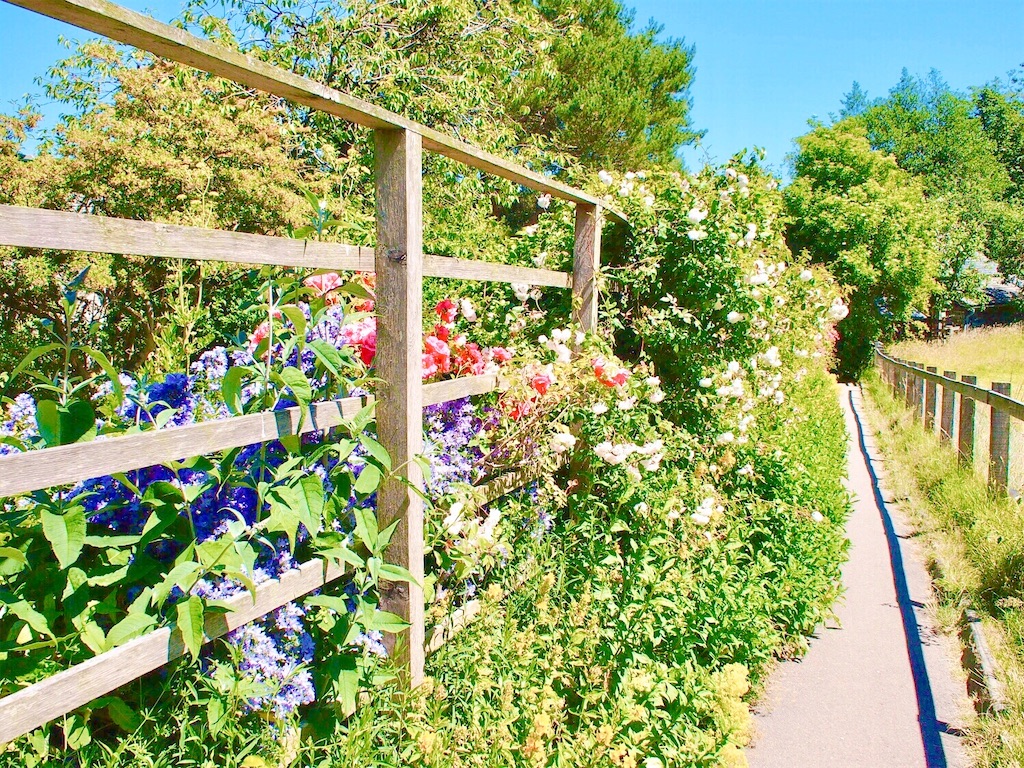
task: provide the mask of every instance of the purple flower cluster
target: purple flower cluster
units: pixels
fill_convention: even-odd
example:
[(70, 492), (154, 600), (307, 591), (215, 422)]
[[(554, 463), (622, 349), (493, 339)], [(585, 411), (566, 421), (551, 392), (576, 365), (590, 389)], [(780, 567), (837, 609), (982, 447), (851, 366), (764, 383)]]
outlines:
[(467, 397), (424, 408), (425, 432), (424, 452), (429, 460), (431, 469), (427, 490), (430, 495), (436, 497), (444, 496), (456, 483), (472, 483), (475, 478), (477, 461), (481, 458), (482, 452), (471, 444), (481, 431), (483, 424), (476, 407)]
[[(71, 492), (85, 507), (91, 524), (118, 534), (140, 534), (151, 511), (144, 498), (157, 482), (172, 485), (193, 500), (186, 511), (183, 501), (181, 515), (188, 514), (199, 542), (224, 534), (230, 522), (240, 520), (251, 526), (260, 518), (256, 488), (261, 482), (272, 482), (289, 453), (279, 441), (241, 448), (230, 466), (207, 471), (208, 464), (196, 464), (195, 468), (155, 466), (124, 473), (132, 487), (109, 475), (79, 483)], [(281, 718), (316, 699), (309, 667), (316, 649), (300, 604), (292, 603), (227, 635), (227, 641), (238, 650), (241, 674), (250, 679), (259, 691), (246, 704), (251, 711), (272, 712)], [(221, 394), (223, 380), (232, 366), (254, 364), (251, 349), (231, 351), (218, 346), (202, 354), (186, 373), (170, 373), (158, 380), (139, 381), (122, 374), (123, 402), (101, 410), (110, 415), (111, 423), (100, 423), (105, 434), (114, 434), (134, 424), (155, 422), (160, 413), (173, 409), (166, 426), (181, 426), (230, 416)], [(428, 492), (438, 498), (455, 484), (473, 482), (480, 451), (473, 443), (483, 426), (477, 410), (468, 397), (425, 409), (425, 442), (432, 469)], [(34, 444), (38, 443), (34, 399), (24, 393), (9, 404), (0, 425), (0, 435)], [(296, 565), (284, 541), (276, 550), (264, 545), (252, 577), (257, 583), (277, 576)], [(331, 306), (316, 325), (307, 329), (307, 341), (321, 340), (341, 349), (344, 309)], [(208, 599), (221, 599), (239, 593), (244, 587), (229, 579), (203, 580), (198, 583), (193, 593)], [(326, 379), (315, 379), (315, 356), (308, 348), (288, 362), (302, 368), (321, 397), (334, 395)], [(387, 655), (381, 632), (369, 631), (359, 635), (353, 645), (375, 655)], [(334, 457), (306, 467), (322, 478), (327, 496), (335, 492), (330, 476), (338, 467)], [(162, 541), (151, 545), (147, 554), (168, 561), (180, 552), (181, 543)], [(341, 468), (358, 476), (364, 465), (365, 450), (357, 448)], [(107, 381), (93, 395), (94, 402), (103, 402), (114, 390)], [(377, 498), (360, 499), (353, 495), (348, 504), (374, 507)], [(342, 532), (351, 531), (353, 520), (334, 521)], [(19, 451), (17, 446), (0, 443), (0, 455)], [(282, 398), (276, 407), (285, 408), (295, 404)], [(258, 385), (243, 393), (243, 399), (257, 393)], [(305, 442), (319, 442), (325, 436), (311, 435)], [(353, 388), (349, 395), (366, 394)], [(279, 343), (270, 352), (280, 353)], [(309, 319), (309, 307), (302, 307)]]

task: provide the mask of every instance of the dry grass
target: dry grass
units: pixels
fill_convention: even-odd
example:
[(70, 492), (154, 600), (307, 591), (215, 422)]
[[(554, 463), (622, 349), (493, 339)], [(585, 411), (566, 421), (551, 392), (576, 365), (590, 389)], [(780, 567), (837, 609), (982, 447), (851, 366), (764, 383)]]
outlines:
[[(929, 366), (936, 366), (940, 373), (948, 370), (956, 372), (957, 376), (972, 375), (977, 377), (979, 386), (990, 388), (993, 382), (1007, 382), (1011, 384), (1011, 397), (1024, 401), (1024, 324), (994, 328), (972, 329), (957, 333), (942, 342), (906, 341), (893, 346), (890, 351), (894, 356)], [(987, 479), (991, 409), (980, 403), (976, 409), (975, 440), (975, 467)], [(1011, 420), (1010, 486), (1018, 490), (1024, 489), (1024, 423)]]

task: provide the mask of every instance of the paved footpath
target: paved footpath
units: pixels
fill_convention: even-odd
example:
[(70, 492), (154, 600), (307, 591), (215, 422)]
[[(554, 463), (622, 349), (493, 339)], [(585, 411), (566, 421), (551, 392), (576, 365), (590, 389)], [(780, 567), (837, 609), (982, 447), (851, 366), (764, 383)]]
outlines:
[(908, 526), (876, 480), (885, 470), (864, 421), (860, 389), (846, 385), (839, 388), (850, 436), (848, 455), (849, 487), (855, 500), (847, 531), (851, 544), (850, 559), (842, 571), (846, 592), (836, 611), (839, 619), (820, 628), (802, 661), (783, 663), (774, 673), (755, 719), (754, 741), (746, 753), (751, 768), (968, 768), (969, 761), (959, 733), (972, 716), (956, 639), (939, 634), (931, 607), (934, 603), (930, 580)]

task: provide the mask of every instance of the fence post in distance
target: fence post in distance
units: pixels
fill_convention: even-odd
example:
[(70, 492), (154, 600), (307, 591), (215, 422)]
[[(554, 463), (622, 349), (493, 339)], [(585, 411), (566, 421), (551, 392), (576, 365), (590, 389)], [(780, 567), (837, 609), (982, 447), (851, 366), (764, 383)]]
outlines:
[[(990, 489), (996, 492), (1005, 493), (1009, 485), (1010, 418), (1009, 414), (1004, 411), (996, 404), (991, 404), (989, 472), (988, 483)], [(993, 382), (991, 386), (992, 391), (1009, 397), (1011, 393), (1011, 384), (1003, 382)]]
[[(968, 395), (961, 395), (960, 402), (959, 427), (959, 455), (961, 464), (968, 467), (973, 467), (975, 442), (975, 421), (976, 401)], [(976, 385), (977, 380), (976, 376), (968, 375), (961, 375), (961, 381), (968, 384)]]

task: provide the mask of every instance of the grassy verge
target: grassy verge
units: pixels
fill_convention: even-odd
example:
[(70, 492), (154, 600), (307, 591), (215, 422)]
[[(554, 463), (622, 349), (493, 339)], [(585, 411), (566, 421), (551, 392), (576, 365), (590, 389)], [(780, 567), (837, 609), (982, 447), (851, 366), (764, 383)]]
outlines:
[[(936, 342), (904, 341), (892, 347), (891, 352), (901, 358), (937, 367), (939, 371), (953, 370), (959, 375), (975, 375), (980, 386), (990, 388), (993, 382), (1010, 382), (1012, 389), (1012, 396), (1019, 400), (1024, 398), (1024, 324), (1003, 327), (974, 329), (956, 333), (948, 339)], [(1010, 487), (1019, 490), (1024, 489), (1024, 423), (1011, 420)], [(976, 455), (979, 459), (979, 469), (986, 473), (985, 459), (988, 455), (990, 435), (989, 408), (979, 405), (975, 428)]]
[(949, 628), (959, 623), (963, 608), (969, 603), (982, 615), (985, 632), (1001, 666), (1010, 708), (1003, 715), (982, 718), (971, 736), (978, 766), (1005, 767), (1024, 765), (1024, 509), (1015, 501), (990, 495), (981, 476), (958, 466), (954, 453), (912, 418), (874, 373), (865, 382), (872, 406), (868, 415), (882, 451), (892, 465), (889, 482), (919, 530), (934, 573), (940, 602), (940, 618)]

